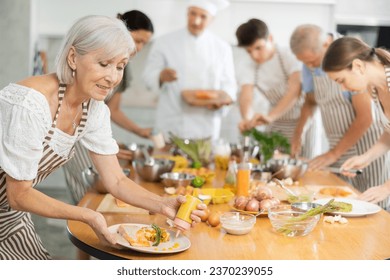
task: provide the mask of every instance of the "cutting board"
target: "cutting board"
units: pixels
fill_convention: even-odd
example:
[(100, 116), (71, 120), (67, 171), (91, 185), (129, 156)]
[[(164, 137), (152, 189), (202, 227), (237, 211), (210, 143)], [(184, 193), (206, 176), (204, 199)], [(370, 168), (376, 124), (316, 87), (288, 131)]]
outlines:
[(106, 194), (96, 210), (96, 211), (104, 213), (106, 212), (115, 213), (139, 214), (149, 214), (149, 211), (144, 209), (133, 206), (122, 202), (120, 207), (118, 205), (115, 198), (110, 194)]

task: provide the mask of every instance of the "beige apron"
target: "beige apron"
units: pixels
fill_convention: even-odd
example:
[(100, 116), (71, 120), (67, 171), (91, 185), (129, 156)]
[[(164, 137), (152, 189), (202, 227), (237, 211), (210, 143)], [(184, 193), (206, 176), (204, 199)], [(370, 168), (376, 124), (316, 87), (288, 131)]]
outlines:
[[(6, 194), (6, 174), (0, 167), (0, 256), (0, 260), (19, 260), (42, 259), (51, 259), (50, 255), (43, 246), (40, 238), (36, 232), (29, 212), (18, 211), (12, 210), (9, 206)], [(38, 166), (38, 172), (36, 177), (33, 181), (32, 187), (34, 187), (71, 158), (74, 152), (73, 147), (67, 157), (61, 157), (55, 153), (49, 144), (53, 136), (64, 95), (66, 89), (66, 85), (60, 83), (59, 90), (59, 102), (56, 114), (51, 127), (46, 136), (43, 143), (43, 154)], [(80, 123), (76, 130), (77, 138), (84, 129), (88, 113), (88, 103), (84, 102), (82, 107), (83, 111)]]
[[(301, 108), (304, 101), (304, 97), (302, 94), (295, 105), (281, 117), (266, 127), (266, 131), (279, 132), (291, 141), (301, 113)], [(275, 55), (277, 55), (280, 65), (284, 75), (284, 80), (281, 80), (277, 87), (275, 87), (269, 90), (263, 90), (260, 83), (258, 81), (258, 72), (259, 66), (257, 66), (254, 84), (258, 91), (264, 95), (270, 103), (271, 107), (275, 107), (282, 98), (284, 97), (288, 82), (289, 76), (285, 67), (281, 56), (277, 48)], [(312, 158), (315, 154), (315, 149), (314, 145), (316, 136), (316, 131), (315, 122), (309, 121), (304, 130), (302, 138), (302, 143), (301, 156), (305, 158)]]
[[(323, 123), (328, 141), (331, 150), (342, 138), (355, 118), (354, 110), (351, 102), (345, 98), (339, 85), (326, 76), (317, 76), (313, 74), (315, 100), (320, 107)], [(352, 179), (342, 176), (344, 180), (348, 181), (361, 192), (365, 191), (370, 187), (382, 184), (389, 179), (390, 156), (387, 154), (374, 161), (363, 170), (363, 174), (359, 175)], [(331, 166), (339, 167), (349, 158), (356, 155), (360, 155), (366, 152), (369, 148), (373, 146), (382, 134), (383, 130), (379, 122), (379, 111), (372, 105), (373, 123), (359, 141), (344, 154)]]

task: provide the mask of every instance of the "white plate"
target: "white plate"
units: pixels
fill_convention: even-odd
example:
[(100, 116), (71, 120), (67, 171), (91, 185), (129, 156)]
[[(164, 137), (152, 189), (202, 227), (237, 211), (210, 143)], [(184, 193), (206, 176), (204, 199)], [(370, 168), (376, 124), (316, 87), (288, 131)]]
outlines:
[[(378, 212), (382, 209), (381, 207), (375, 204), (360, 200), (344, 198), (335, 198), (335, 202), (336, 201), (344, 202), (352, 204), (352, 211), (350, 212), (332, 212), (332, 214), (340, 215), (346, 217), (358, 217), (377, 213)], [(327, 203), (331, 198), (323, 198), (325, 199), (321, 199), (313, 201), (314, 202), (323, 205)]]
[[(167, 254), (179, 252), (186, 250), (191, 246), (191, 242), (187, 237), (182, 234), (177, 238), (175, 238), (175, 232), (171, 230), (167, 230), (170, 234), (170, 241), (161, 243), (157, 246), (143, 247), (135, 246), (131, 246), (128, 241), (126, 241), (123, 237), (118, 234), (118, 244), (131, 249), (135, 251), (146, 253), (157, 254)], [(122, 225), (133, 227), (129, 233), (134, 238), (137, 230), (141, 228), (151, 226), (146, 224), (140, 224), (126, 223)], [(122, 224), (118, 224), (107, 227), (111, 233), (117, 233), (117, 228)]]

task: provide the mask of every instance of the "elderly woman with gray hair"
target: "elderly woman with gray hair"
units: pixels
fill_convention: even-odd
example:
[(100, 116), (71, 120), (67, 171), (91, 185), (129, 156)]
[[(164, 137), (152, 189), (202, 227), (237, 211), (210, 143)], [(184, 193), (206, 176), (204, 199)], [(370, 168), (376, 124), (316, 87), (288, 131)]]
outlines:
[[(89, 150), (94, 164), (107, 189), (113, 196), (133, 205), (173, 218), (184, 197), (163, 198), (146, 190), (128, 178), (123, 173), (116, 156), (119, 148), (111, 135), (109, 110), (102, 100), (121, 82), (124, 69), (135, 49), (134, 41), (123, 22), (117, 19), (103, 16), (87, 16), (77, 21), (69, 31), (60, 50), (57, 63), (57, 72), (47, 75), (30, 77), (17, 83), (12, 83), (0, 91), (0, 155), (0, 259), (51, 259), (50, 255), (44, 247), (34, 228), (30, 213), (52, 218), (83, 221), (92, 228), (102, 243), (113, 246), (116, 244), (116, 236), (109, 231), (103, 215), (91, 209), (69, 205), (50, 197), (35, 189), (34, 186), (43, 180), (51, 173), (73, 157), (74, 145), (78, 141)], [(190, 215), (195, 222), (199, 222), (205, 205), (201, 205)]]

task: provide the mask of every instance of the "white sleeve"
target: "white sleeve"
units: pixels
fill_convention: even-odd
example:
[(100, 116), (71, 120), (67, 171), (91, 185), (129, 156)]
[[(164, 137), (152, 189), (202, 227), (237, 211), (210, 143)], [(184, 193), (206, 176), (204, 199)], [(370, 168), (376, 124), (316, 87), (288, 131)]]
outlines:
[(236, 62), (236, 73), (237, 81), (240, 88), (244, 85), (253, 85), (255, 82), (255, 64), (247, 53), (241, 50), (240, 49), (237, 53)]
[(286, 70), (288, 75), (290, 75), (295, 72), (303, 70), (302, 69), (302, 64), (295, 56), (289, 48), (285, 48), (280, 50), (282, 58), (283, 64)]
[(85, 131), (80, 139), (81, 144), (89, 150), (98, 154), (106, 155), (110, 155), (117, 154), (119, 150), (117, 143), (112, 137), (112, 133), (110, 117), (110, 112), (108, 106), (101, 101), (100, 102), (92, 100), (91, 106), (86, 124)]
[(223, 60), (225, 63), (223, 70), (223, 73), (221, 83), (221, 89), (227, 93), (233, 100), (234, 102), (237, 98), (237, 85), (235, 75), (235, 74), (232, 49), (229, 45), (228, 47), (227, 45)]
[(146, 61), (142, 77), (145, 84), (147, 88), (153, 92), (158, 92), (160, 85), (160, 74), (163, 69), (166, 68), (166, 64), (165, 57), (163, 51), (163, 47), (160, 42), (156, 40), (151, 47), (151, 48)]
[[(8, 91), (7, 93), (5, 88), (0, 94), (0, 166), (8, 175), (17, 180), (33, 180), (36, 176), (38, 171), (38, 167), (43, 151), (43, 141), (49, 127), (45, 127), (45, 123), (41, 116), (47, 113), (42, 105), (44, 100), (39, 98), (28, 96), (24, 96)], [(11, 92), (13, 100), (10, 100), (6, 95)]]

